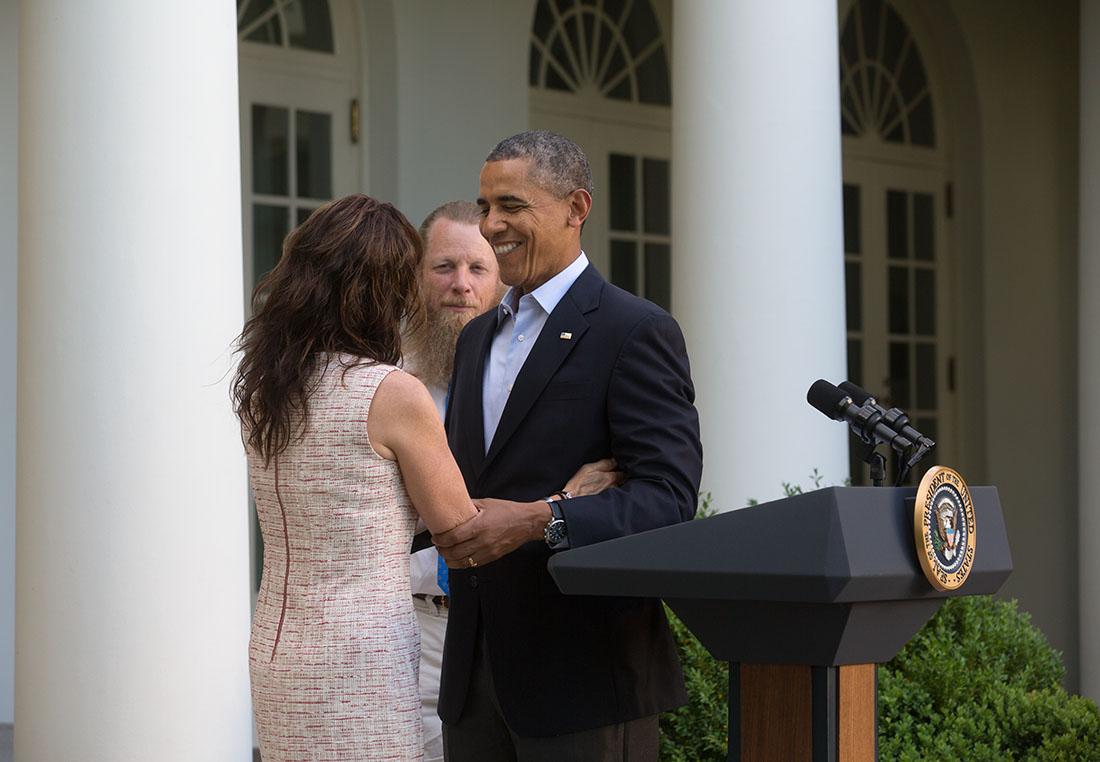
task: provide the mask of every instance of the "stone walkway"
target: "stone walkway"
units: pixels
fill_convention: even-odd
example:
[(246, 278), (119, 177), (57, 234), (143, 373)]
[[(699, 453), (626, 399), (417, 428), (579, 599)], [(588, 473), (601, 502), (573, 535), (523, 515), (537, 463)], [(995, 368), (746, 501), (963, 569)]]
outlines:
[[(13, 762), (14, 757), (13, 750), (14, 738), (12, 725), (0, 724), (0, 762)], [(255, 749), (253, 753), (253, 762), (260, 762), (259, 750)]]

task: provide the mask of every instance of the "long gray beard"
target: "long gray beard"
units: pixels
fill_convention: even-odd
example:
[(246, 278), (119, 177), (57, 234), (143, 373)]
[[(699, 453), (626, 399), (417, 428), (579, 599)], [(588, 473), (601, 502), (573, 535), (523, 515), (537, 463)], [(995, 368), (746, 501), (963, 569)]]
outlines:
[(441, 311), (430, 315), (419, 331), (407, 337), (404, 354), (406, 360), (405, 369), (428, 386), (434, 385), (445, 389), (449, 383), (453, 367), (455, 345), (460, 332), (470, 318), (462, 315), (447, 315)]

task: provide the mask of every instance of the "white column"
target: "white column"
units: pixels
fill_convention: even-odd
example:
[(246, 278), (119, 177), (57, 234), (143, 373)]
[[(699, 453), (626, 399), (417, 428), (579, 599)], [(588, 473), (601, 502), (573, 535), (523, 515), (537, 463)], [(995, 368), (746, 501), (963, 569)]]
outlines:
[(1100, 544), (1100, 487), (1096, 480), (1097, 465), (1100, 461), (1100, 398), (1096, 395), (1100, 384), (1100, 308), (1095, 295), (1100, 292), (1100, 221), (1095, 212), (1100, 204), (1100, 47), (1100, 1), (1082, 0), (1080, 7), (1080, 139), (1079, 256), (1079, 394), (1079, 543), (1080, 693), (1085, 697), (1100, 701), (1100, 558), (1096, 555)]
[(846, 367), (836, 5), (812, 0), (777, 3), (688, 0), (674, 4), (672, 205), (674, 241), (673, 304), (688, 341), (704, 443), (703, 489), (712, 491), (716, 508), (741, 508), (747, 498), (770, 499), (781, 495), (781, 481), (810, 488), (809, 474), (815, 468), (825, 476), (822, 486), (840, 483), (847, 475), (846, 430), (806, 404), (806, 392), (815, 379), (844, 380)]
[(19, 316), (15, 755), (22, 762), (152, 760), (175, 762), (249, 759), (251, 746), (247, 664), (249, 616), (248, 532), (243, 452), (228, 398), (229, 347), (243, 320), (235, 5), (219, 0), (185, 2), (25, 0), (20, 20)]

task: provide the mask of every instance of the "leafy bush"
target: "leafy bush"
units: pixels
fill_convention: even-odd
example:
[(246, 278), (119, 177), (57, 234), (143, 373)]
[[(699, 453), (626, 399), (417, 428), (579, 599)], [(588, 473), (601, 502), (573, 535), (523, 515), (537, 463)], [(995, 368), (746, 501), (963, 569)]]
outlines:
[[(725, 761), (728, 739), (728, 663), (715, 660), (690, 631), (669, 608), (665, 606), (683, 672), (689, 698), (689, 705), (661, 715), (659, 758), (662, 762), (720, 762)], [(695, 518), (704, 518), (717, 512), (711, 506), (711, 493), (700, 494), (701, 502)]]
[(690, 702), (687, 706), (661, 715), (659, 759), (663, 762), (719, 762), (725, 760), (728, 740), (728, 663), (715, 660), (667, 606), (665, 610), (675, 639)]
[(1030, 616), (1016, 610), (1016, 604), (983, 596), (949, 599), (893, 661), (879, 667), (879, 758), (901, 762), (963, 756), (969, 760), (1100, 760), (1100, 713), (1093, 702), (1066, 693), (1060, 685), (1064, 672), (1059, 653), (1049, 647), (1042, 633), (1030, 626)]

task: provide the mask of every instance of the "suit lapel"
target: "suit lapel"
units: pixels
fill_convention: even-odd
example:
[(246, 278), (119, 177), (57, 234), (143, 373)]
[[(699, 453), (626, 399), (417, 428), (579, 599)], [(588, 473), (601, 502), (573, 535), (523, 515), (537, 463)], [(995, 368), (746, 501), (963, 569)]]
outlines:
[[(574, 283), (549, 316), (518, 376), (503, 411), (483, 466), (488, 466), (506, 444), (558, 369), (577, 345), (590, 325), (584, 314), (598, 308), (599, 293), (604, 281), (594, 267), (589, 265)], [(487, 346), (482, 356), (482, 369), (489, 350)]]

